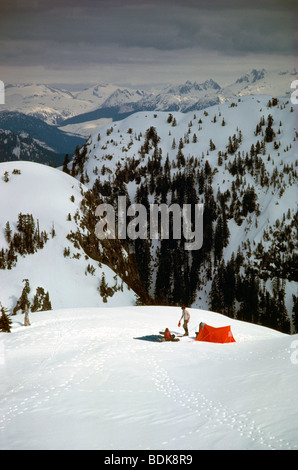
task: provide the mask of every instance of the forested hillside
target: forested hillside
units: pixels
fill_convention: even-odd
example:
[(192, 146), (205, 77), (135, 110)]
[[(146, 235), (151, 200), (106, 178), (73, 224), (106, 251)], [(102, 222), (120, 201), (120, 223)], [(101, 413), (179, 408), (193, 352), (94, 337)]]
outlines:
[[(297, 279), (297, 225), (295, 171), (295, 152), (297, 132), (295, 128), (295, 112), (289, 100), (265, 96), (251, 96), (208, 108), (203, 111), (187, 113), (142, 112), (103, 128), (89, 138), (86, 144), (75, 153), (73, 161), (63, 168), (90, 188), (85, 194), (77, 218), (78, 231), (71, 235), (73, 242), (78, 241), (89, 256), (110, 266), (138, 294), (140, 302), (173, 305), (183, 303), (200, 307), (209, 307), (213, 310), (234, 317), (272, 327), (285, 332), (297, 330), (297, 301), (295, 286)], [(103, 202), (113, 205), (117, 212), (117, 199), (119, 195), (126, 197), (127, 204), (140, 203), (148, 208), (148, 228), (150, 204), (204, 204), (203, 229), (203, 245), (201, 249), (189, 251), (184, 249), (184, 239), (152, 240), (148, 231), (148, 239), (98, 240), (93, 231), (98, 220), (95, 214), (96, 207)]]

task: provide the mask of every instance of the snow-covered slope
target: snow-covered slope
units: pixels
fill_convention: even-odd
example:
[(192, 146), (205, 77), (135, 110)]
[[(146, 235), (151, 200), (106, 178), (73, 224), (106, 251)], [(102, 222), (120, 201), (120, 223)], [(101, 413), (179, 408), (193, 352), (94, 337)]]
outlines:
[[(295, 164), (297, 152), (296, 130), (296, 110), (287, 98), (280, 98), (277, 105), (272, 105), (270, 95), (255, 96), (245, 96), (234, 101), (213, 106), (200, 111), (187, 113), (168, 113), (152, 111), (136, 113), (123, 120), (106, 125), (90, 137), (84, 149), (84, 163), (77, 175), (90, 189), (95, 184), (98, 191), (106, 184), (113, 191), (113, 182), (116, 175), (122, 172), (125, 188), (132, 202), (136, 201), (137, 190), (143, 187), (148, 188), (148, 200), (152, 203), (158, 200), (159, 183), (165, 174), (165, 163), (168, 156), (171, 178), (175, 178), (180, 173), (193, 172), (194, 182), (200, 202), (205, 202), (204, 190), (198, 190), (201, 175), (206, 189), (210, 179), (215, 204), (219, 204), (218, 194), (226, 194), (226, 214), (230, 213), (227, 222), (230, 234), (228, 244), (223, 250), (223, 258), (227, 263), (238, 251), (243, 254), (245, 263), (249, 261), (257, 274), (263, 266), (262, 256), (257, 254), (258, 243), (263, 245), (271, 260), (264, 286), (272, 293), (271, 279), (277, 275), (286, 282), (286, 305), (290, 318), (292, 314), (293, 300), (292, 294), (296, 295), (296, 283), (289, 279), (288, 272), (276, 273), (285, 261), (277, 261), (278, 256), (292, 256), (298, 246), (289, 249), (289, 241), (295, 245), (295, 220), (297, 196), (297, 188), (295, 182)], [(206, 278), (206, 268), (200, 272), (201, 285), (194, 306), (207, 309), (211, 284)], [(252, 187), (256, 197), (256, 209), (238, 218), (233, 208), (238, 202), (240, 214), (244, 193)], [(269, 115), (273, 117), (274, 138), (255, 153), (255, 148), (264, 142)], [(157, 131), (158, 144), (155, 150), (151, 141), (148, 152), (144, 151), (147, 130), (153, 128)], [(154, 161), (155, 155), (161, 156), (161, 165), (159, 174), (152, 176), (147, 162)], [(293, 233), (284, 246), (282, 231)], [(228, 145), (235, 138), (238, 147), (230, 151)], [(178, 160), (180, 143), (184, 161), (183, 165)], [(168, 187), (167, 201), (171, 201), (171, 186)], [(205, 174), (207, 162), (210, 169), (210, 175)], [(219, 205), (218, 215), (223, 213)], [(263, 125), (256, 131), (263, 119)], [(79, 156), (77, 168), (81, 165)]]
[(84, 137), (86, 139), (88, 139), (90, 135), (91, 135), (99, 129), (109, 123), (112, 122), (112, 118), (100, 118), (94, 120), (86, 121), (75, 124), (71, 124), (60, 127), (59, 129), (67, 133), (70, 133)]
[[(71, 231), (77, 229), (74, 220), (82, 198), (81, 193), (81, 185), (72, 177), (56, 169), (35, 163), (19, 162), (0, 163), (0, 250), (8, 250), (9, 245), (5, 237), (5, 229), (8, 221), (13, 234), (17, 230), (18, 214), (32, 214), (36, 225), (38, 219), (40, 231), (46, 231), (49, 238), (43, 249), (38, 250), (33, 254), (17, 255), (17, 264), (10, 269), (0, 269), (0, 303), (12, 311), (24, 288), (23, 279), (28, 279), (31, 287), (30, 302), (34, 297), (37, 287), (42, 287), (49, 293), (53, 308), (78, 307), (91, 307), (104, 305), (98, 290), (103, 272), (106, 280), (110, 287), (115, 285), (114, 273), (105, 266), (99, 267), (98, 263), (88, 259), (80, 248), (75, 249), (66, 237)], [(118, 290), (110, 300), (112, 305), (120, 300), (123, 305), (130, 305), (134, 303), (134, 293), (128, 292), (124, 285), (124, 292)], [(69, 254), (65, 257), (64, 250), (70, 248)], [(52, 239), (52, 228), (54, 227), (55, 235)], [(88, 264), (93, 271), (93, 275), (88, 268)], [(122, 283), (118, 278), (118, 287)], [(20, 174), (13, 171), (18, 170)]]
[[(93, 133), (87, 143), (87, 162), (84, 169), (88, 173), (90, 180), (87, 186), (91, 187), (98, 177), (92, 170), (103, 165), (114, 172), (118, 163), (133, 157), (138, 158), (147, 128), (154, 126), (160, 139), (159, 144), (162, 150), (162, 158), (164, 162), (168, 153), (170, 160), (175, 160), (181, 138), (184, 146), (182, 150), (186, 158), (190, 156), (199, 157), (204, 154), (204, 160), (209, 160), (211, 165), (217, 166), (219, 179), (225, 171), (224, 165), (220, 168), (217, 163), (218, 151), (226, 154), (229, 141), (229, 137), (241, 130), (243, 138), (242, 142), (230, 158), (234, 159), (234, 155), (244, 150), (249, 152), (252, 144), (262, 140), (262, 135), (255, 136), (256, 127), (263, 115), (266, 123), (269, 113), (274, 117), (274, 130), (280, 131), (277, 138), (281, 143), (280, 149), (274, 149), (273, 142), (267, 144), (266, 153), (278, 158), (276, 162), (280, 165), (294, 160), (296, 120), (296, 112), (291, 112), (293, 107), (287, 99), (281, 99), (278, 107), (271, 107), (267, 106), (272, 97), (268, 95), (246, 96), (235, 101), (231, 101), (208, 107), (203, 110), (185, 113), (175, 112), (171, 113), (146, 111), (135, 113), (123, 120), (107, 124)], [(269, 169), (274, 166), (271, 159), (262, 158), (264, 162)], [(215, 150), (210, 151), (210, 138), (216, 146)], [(166, 121), (172, 115), (176, 123)], [(286, 144), (292, 147), (286, 151)], [(196, 142), (192, 140), (196, 134)], [(176, 144), (173, 149), (173, 140)], [(263, 133), (266, 126), (262, 128)]]
[[(141, 340), (142, 336), (155, 334), (166, 327), (175, 333), (182, 333), (177, 324), (180, 314), (179, 309), (166, 307), (119, 307), (108, 309), (72, 309), (30, 314), (31, 327), (24, 327), (22, 314), (15, 317), (11, 334), (1, 334), (0, 342), (0, 449), (92, 449), (179, 450), (208, 449), (282, 450), (297, 449), (298, 437), (298, 403), (295, 399), (298, 385), (296, 354), (293, 341), (298, 339), (258, 326), (233, 320), (215, 313), (191, 309), (190, 337), (184, 337), (177, 343), (159, 343)], [(195, 328), (201, 320), (216, 327), (231, 324), (236, 343), (222, 345), (193, 341)]]

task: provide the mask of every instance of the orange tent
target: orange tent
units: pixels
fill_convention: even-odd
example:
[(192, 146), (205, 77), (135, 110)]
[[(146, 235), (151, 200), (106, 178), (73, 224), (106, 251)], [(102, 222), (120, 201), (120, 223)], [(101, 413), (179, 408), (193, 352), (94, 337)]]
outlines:
[(195, 340), (198, 341), (202, 341), (220, 343), (228, 343), (235, 342), (230, 326), (220, 327), (217, 328), (204, 324), (200, 330)]

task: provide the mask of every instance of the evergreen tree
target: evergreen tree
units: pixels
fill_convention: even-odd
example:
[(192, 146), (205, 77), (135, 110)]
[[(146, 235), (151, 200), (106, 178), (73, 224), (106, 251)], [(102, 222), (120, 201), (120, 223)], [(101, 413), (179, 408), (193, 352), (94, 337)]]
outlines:
[[(148, 292), (151, 284), (151, 265), (150, 267), (151, 259), (149, 233), (148, 234), (148, 238), (144, 239), (137, 238), (134, 242), (134, 247), (135, 259), (138, 267), (140, 278)], [(148, 185), (140, 185), (137, 190), (135, 199), (136, 203), (141, 204), (146, 207), (147, 212), (147, 216), (149, 213), (149, 208), (150, 208), (148, 196)], [(148, 225), (147, 226), (149, 231), (149, 224), (147, 220)], [(162, 190), (162, 188), (159, 189)]]
[(211, 138), (209, 144), (210, 151), (212, 151), (216, 149), (216, 147)]
[(44, 294), (44, 289), (40, 287), (37, 287), (36, 293), (34, 297), (32, 306), (31, 307), (31, 311), (34, 312), (39, 311), (41, 307), (41, 299)]
[(285, 333), (290, 333), (290, 324), (285, 303), (285, 287), (283, 283), (279, 277), (274, 277), (272, 283), (273, 296), (275, 303), (275, 315), (272, 321), (272, 327), (276, 329)]
[(167, 187), (167, 191), (169, 191), (171, 188), (171, 166), (168, 154), (167, 156), (164, 167), (164, 174), (165, 182)]
[(224, 291), (223, 287), (224, 281), (224, 261), (223, 261), (220, 266), (219, 266), (215, 275), (213, 278), (211, 286), (210, 295), (210, 306), (212, 311), (219, 313), (223, 313), (225, 309), (224, 298)]
[(8, 313), (8, 309), (7, 309), (0, 304), (0, 311), (1, 315), (0, 320), (0, 332), (11, 332), (11, 328), (12, 322)]
[(66, 153), (63, 164), (62, 171), (68, 174), (70, 174), (70, 170), (68, 169), (68, 165), (70, 161), (68, 153), (67, 155)]
[(225, 314), (232, 317), (234, 316), (234, 304), (236, 289), (236, 276), (235, 269), (234, 252), (231, 259), (227, 264), (224, 273), (224, 298), (225, 310)]
[(204, 203), (203, 222), (203, 228), (204, 226), (203, 235), (203, 245), (202, 249), (205, 254), (210, 252), (213, 246), (214, 238), (213, 221), (216, 220), (216, 204), (213, 193), (213, 190), (211, 186), (206, 186), (204, 194), (205, 199)]
[(16, 265), (17, 259), (17, 255), (15, 254), (14, 245), (12, 241), (10, 244), (9, 250), (7, 251), (6, 258), (6, 263), (7, 269), (10, 269)]
[(104, 303), (108, 303), (107, 302), (108, 297), (112, 297), (114, 293), (113, 289), (110, 287), (108, 285), (105, 278), (105, 274), (103, 272), (100, 285), (98, 289), (102, 298)]
[(261, 325), (269, 327), (274, 328), (274, 322), (273, 320), (275, 316), (275, 302), (268, 291), (266, 290), (265, 292), (261, 292), (260, 294), (259, 303), (259, 322)]
[(159, 249), (157, 255), (157, 269), (155, 287), (155, 298), (158, 303), (163, 304), (168, 304), (169, 294), (171, 294), (173, 283), (173, 255), (171, 252), (170, 245), (173, 240), (161, 240)]
[(185, 167), (186, 161), (184, 154), (183, 154), (181, 149), (179, 145), (179, 149), (177, 155), (177, 163), (179, 170), (182, 166), (183, 169)]
[(5, 237), (8, 244), (11, 242), (11, 235), (12, 233), (9, 222), (8, 220), (5, 227)]
[(265, 142), (272, 142), (274, 137), (275, 137), (275, 134), (272, 127), (273, 121), (273, 119), (272, 115), (269, 114), (267, 120), (267, 126), (265, 130)]
[(222, 217), (219, 217), (216, 225), (214, 239), (214, 257), (215, 263), (221, 259), (224, 245), (223, 236), (223, 226)]
[(30, 304), (28, 297), (28, 293), (29, 294), (31, 290), (28, 279), (24, 279), (23, 282), (25, 282), (25, 286), (24, 287), (20, 298), (17, 302), (16, 306), (15, 307), (13, 310), (13, 315), (17, 314), (17, 312), (21, 309), (23, 314), (25, 312), (25, 308), (26, 304), (29, 308)]
[(52, 306), (49, 296), (49, 292), (46, 292), (46, 293), (43, 300), (42, 307), (42, 311), (45, 311), (52, 310)]
[(298, 332), (298, 296), (297, 298), (294, 294), (293, 296), (293, 319), (294, 333), (297, 334)]
[(167, 123), (171, 123), (173, 119), (173, 115), (170, 113), (167, 120)]
[(231, 136), (229, 136), (228, 147), (227, 145), (227, 150), (229, 154), (233, 154), (234, 153), (234, 149)]
[(1, 250), (0, 251), (0, 269), (5, 269), (6, 267), (6, 257), (4, 249), (3, 249)]
[(238, 296), (237, 300), (240, 301), (240, 307), (237, 313), (237, 318), (245, 321), (249, 321), (254, 323), (258, 323), (259, 301), (259, 281), (252, 269), (249, 266), (246, 271), (245, 276), (238, 284), (237, 288)]
[(248, 212), (251, 213), (255, 210), (256, 210), (256, 204), (257, 196), (255, 192), (254, 187), (249, 186), (246, 190), (243, 197), (242, 204), (242, 213), (244, 217), (246, 217)]
[(36, 293), (34, 297), (33, 302), (31, 309), (31, 312), (52, 310), (52, 306), (49, 297), (49, 292), (45, 293), (44, 289), (41, 287), (37, 287)]

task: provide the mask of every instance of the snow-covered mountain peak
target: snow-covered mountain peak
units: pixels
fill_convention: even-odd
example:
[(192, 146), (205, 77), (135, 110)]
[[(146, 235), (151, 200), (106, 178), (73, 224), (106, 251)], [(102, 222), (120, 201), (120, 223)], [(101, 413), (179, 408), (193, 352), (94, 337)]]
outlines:
[(173, 94), (187, 95), (199, 93), (203, 91), (212, 90), (220, 90), (221, 88), (213, 79), (209, 79), (203, 82), (204, 83), (199, 84), (196, 82), (187, 81), (183, 84), (169, 87), (169, 88), (166, 93)]
[(250, 83), (254, 83), (259, 80), (263, 79), (267, 73), (265, 69), (258, 70), (254, 69), (249, 73), (247, 73), (236, 80), (236, 83), (241, 83), (245, 82)]
[(101, 107), (106, 107), (106, 108), (118, 106), (122, 106), (124, 104), (136, 102), (143, 98), (145, 96), (146, 96), (145, 92), (142, 92), (138, 90), (130, 90), (126, 88), (122, 89), (121, 88), (117, 88), (104, 102)]
[(216, 82), (212, 79), (211, 78), (207, 80), (201, 85), (204, 86), (207, 88), (212, 88), (216, 90), (220, 90), (221, 88), (221, 86)]
[(291, 72), (287, 71), (281, 72), (269, 72), (264, 69), (259, 70), (253, 69), (252, 71), (243, 75), (232, 84), (222, 89), (219, 94), (222, 101), (225, 101), (246, 95), (271, 95), (271, 97), (281, 97), (290, 96), (291, 92), (291, 83), (294, 79), (293, 71)]

